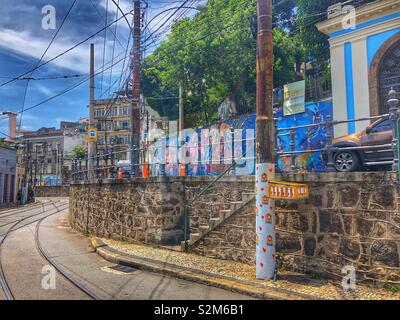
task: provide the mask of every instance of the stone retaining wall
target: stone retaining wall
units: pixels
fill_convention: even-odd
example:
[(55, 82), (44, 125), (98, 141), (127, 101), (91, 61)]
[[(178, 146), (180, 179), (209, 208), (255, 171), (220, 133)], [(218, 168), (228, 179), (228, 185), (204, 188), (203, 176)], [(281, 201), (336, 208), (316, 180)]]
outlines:
[[(277, 249), (284, 254), (284, 268), (289, 270), (324, 274), (329, 277), (342, 277), (341, 270), (344, 265), (355, 265), (359, 281), (372, 281), (377, 284), (387, 281), (400, 284), (400, 263), (399, 259), (400, 239), (400, 187), (393, 173), (364, 173), (348, 174), (314, 174), (277, 177), (282, 180), (309, 183), (311, 196), (309, 200), (296, 201), (277, 201)], [(72, 226), (81, 231), (103, 237), (154, 244), (178, 245), (183, 237), (183, 205), (215, 178), (209, 177), (176, 177), (172, 178), (154, 178), (147, 180), (84, 183), (72, 185), (70, 195), (70, 217)], [(227, 220), (191, 249), (195, 253), (216, 258), (233, 260), (253, 264), (255, 256), (255, 205), (251, 203)], [(194, 203), (190, 211), (190, 232), (196, 232), (202, 223), (206, 223), (222, 209), (226, 209), (231, 201), (240, 201), (241, 193), (254, 191), (254, 177), (225, 177)]]
[(72, 184), (70, 191), (70, 221), (72, 227), (82, 232), (115, 239), (120, 240), (135, 241), (154, 244), (179, 244), (182, 239), (183, 221), (181, 211), (183, 204), (183, 184), (174, 182), (172, 178), (161, 179), (126, 181), (97, 181), (92, 183)]
[(68, 197), (69, 195), (69, 186), (38, 186), (36, 187), (35, 188), (35, 196), (38, 197)]
[[(277, 250), (284, 253), (284, 268), (300, 272), (313, 272), (335, 278), (343, 277), (341, 270), (344, 265), (352, 265), (356, 268), (358, 281), (369, 281), (379, 285), (385, 282), (400, 283), (400, 262), (399, 258), (400, 238), (399, 184), (396, 180), (394, 174), (386, 173), (355, 173), (353, 174), (332, 174), (284, 176), (280, 178), (287, 181), (304, 181), (310, 185), (310, 199), (301, 201), (277, 201)], [(212, 232), (193, 248), (193, 252), (203, 255), (249, 263), (254, 263), (255, 255), (255, 203), (241, 210)]]

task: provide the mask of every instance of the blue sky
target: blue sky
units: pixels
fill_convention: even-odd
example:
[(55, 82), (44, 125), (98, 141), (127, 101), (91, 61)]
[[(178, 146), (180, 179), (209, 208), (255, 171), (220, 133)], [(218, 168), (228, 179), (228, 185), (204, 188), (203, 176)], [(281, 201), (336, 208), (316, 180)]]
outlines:
[[(1, 87), (4, 82), (33, 68), (57, 30), (43, 30), (42, 25), (43, 16), (42, 9), (45, 5), (53, 5), (56, 10), (56, 27), (58, 28), (73, 0), (3, 0), (2, 5), (2, 17), (0, 21), (0, 111), (21, 111), (23, 106), (23, 96), (27, 80), (17, 80)], [(105, 9), (107, 0), (78, 0), (54, 42), (44, 58), (44, 62), (49, 60), (104, 27), (104, 21)], [(23, 113), (22, 128), (26, 130), (35, 130), (43, 126), (52, 127), (58, 127), (61, 120), (73, 121), (86, 116), (88, 111), (89, 86), (88, 81), (75, 89), (38, 107)], [(78, 75), (87, 76), (89, 69), (89, 48), (92, 41), (95, 45), (95, 69), (102, 67), (104, 32), (52, 62), (40, 68), (33, 74), (33, 78), (41, 78), (56, 77), (68, 75)], [(28, 90), (25, 108), (33, 106), (85, 79), (84, 77), (75, 78), (44, 80), (33, 80), (29, 82)], [(103, 86), (103, 98), (107, 98), (109, 85), (120, 78), (123, 62), (117, 65), (113, 66), (113, 76), (109, 70), (104, 73), (103, 83), (100, 75), (96, 77), (96, 98), (100, 97)], [(124, 57), (129, 31), (125, 20), (119, 20), (116, 34), (122, 44), (116, 42), (114, 51), (115, 61)], [(175, 7), (179, 1), (157, 0), (149, 0), (148, 20), (166, 7)], [(114, 37), (108, 30), (105, 54), (105, 63), (110, 62), (112, 57)], [(132, 0), (118, 0), (124, 12), (132, 10)], [(110, 0), (108, 13), (109, 21), (115, 20), (116, 8)], [(171, 12), (159, 16), (148, 30), (151, 30)], [(0, 118), (0, 131), (7, 132), (7, 120)], [(117, 88), (119, 80), (110, 92)], [(130, 22), (133, 16), (127, 16)]]

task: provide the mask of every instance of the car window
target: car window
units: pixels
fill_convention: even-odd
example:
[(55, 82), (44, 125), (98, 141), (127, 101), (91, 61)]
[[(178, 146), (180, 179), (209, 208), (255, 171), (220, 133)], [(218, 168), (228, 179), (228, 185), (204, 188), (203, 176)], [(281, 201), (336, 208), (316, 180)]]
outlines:
[(389, 119), (382, 122), (381, 122), (372, 128), (372, 132), (376, 133), (378, 132), (391, 131), (392, 129), (391, 121)]

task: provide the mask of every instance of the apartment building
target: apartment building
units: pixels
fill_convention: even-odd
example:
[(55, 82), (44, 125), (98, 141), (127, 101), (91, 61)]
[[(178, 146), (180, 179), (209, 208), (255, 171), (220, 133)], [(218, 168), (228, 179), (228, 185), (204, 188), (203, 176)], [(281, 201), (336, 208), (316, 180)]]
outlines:
[[(97, 151), (101, 154), (105, 154), (109, 153), (111, 149), (116, 153), (116, 159), (121, 160), (127, 160), (129, 156), (131, 129), (130, 114), (131, 104), (131, 100), (127, 98), (95, 100), (93, 109), (94, 125), (98, 130)], [(168, 128), (168, 119), (162, 117), (154, 110), (148, 106), (144, 106), (141, 112), (141, 146), (143, 146), (150, 131), (155, 128), (162, 129)]]
[(78, 125), (75, 128), (72, 124), (66, 125), (63, 121), (62, 129), (50, 128), (42, 128), (34, 132), (27, 132), (21, 137), (22, 143), (22, 147), (18, 155), (18, 166), (26, 169), (27, 178), (30, 183), (36, 185), (53, 185), (65, 183), (68, 179), (72, 164), (73, 152), (74, 148), (80, 146), (86, 149), (86, 136), (85, 129), (79, 129)]
[(3, 206), (12, 203), (16, 201), (16, 149), (4, 146), (0, 146), (0, 206)]

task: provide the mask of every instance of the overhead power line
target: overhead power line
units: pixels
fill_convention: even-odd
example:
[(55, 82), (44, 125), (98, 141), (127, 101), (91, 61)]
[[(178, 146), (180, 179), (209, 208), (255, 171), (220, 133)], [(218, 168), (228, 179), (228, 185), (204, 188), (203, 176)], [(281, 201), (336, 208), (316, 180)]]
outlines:
[(54, 61), (69, 52), (73, 50), (84, 43), (93, 38), (122, 19), (131, 14), (132, 11), (127, 12), (129, 13), (125, 13), (120, 17), (116, 20), (110, 23), (106, 26), (82, 40), (68, 49), (59, 54), (52, 58), (42, 63), (35, 68), (32, 69), (17, 76), (12, 79), (1, 84), (0, 83), (0, 87), (2, 87), (16, 80), (29, 74), (33, 71), (38, 69)]
[[(28, 111), (32, 109), (36, 108), (63, 95), (71, 91), (80, 86), (86, 82), (90, 79), (90, 75), (88, 77), (71, 86), (56, 94), (40, 102), (25, 109), (24, 111)], [(121, 58), (103, 70), (108, 70), (112, 67), (115, 66), (124, 60), (124, 58)], [(100, 68), (96, 70), (94, 76), (98, 75), (102, 72), (103, 68)], [(2, 117), (4, 118), (0, 118), (0, 120), (6, 119), (8, 117)], [(16, 112), (17, 113), (21, 113), (22, 111), (23, 110)], [(117, 57), (122, 55), (122, 53), (117, 56)]]
[(70, 7), (53, 37), (38, 61), (37, 62), (34, 68), (30, 74), (27, 81), (24, 92), (22, 104), (22, 110), (18, 126), (17, 135), (20, 131), (21, 125), (22, 123), (23, 115), (29, 84), (29, 78), (32, 77), (35, 71), (39, 65), (42, 61), (48, 51), (59, 33), (61, 30), (69, 15), (77, 1), (78, 0), (73, 0)]

